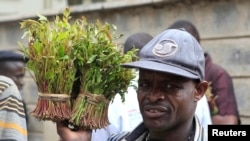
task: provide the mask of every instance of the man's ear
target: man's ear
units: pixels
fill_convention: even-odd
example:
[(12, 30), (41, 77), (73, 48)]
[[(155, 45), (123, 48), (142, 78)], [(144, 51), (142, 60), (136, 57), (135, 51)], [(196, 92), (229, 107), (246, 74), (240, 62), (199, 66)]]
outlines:
[(204, 95), (208, 87), (208, 82), (206, 81), (203, 81), (199, 82), (196, 86), (196, 92), (194, 96), (194, 98), (196, 102), (200, 100)]

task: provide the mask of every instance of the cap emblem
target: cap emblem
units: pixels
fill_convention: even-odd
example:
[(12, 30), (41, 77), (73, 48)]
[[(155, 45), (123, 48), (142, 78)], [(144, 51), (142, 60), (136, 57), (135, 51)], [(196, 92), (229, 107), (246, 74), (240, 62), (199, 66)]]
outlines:
[(170, 40), (165, 40), (161, 41), (162, 42), (156, 44), (153, 49), (152, 51), (154, 55), (158, 56), (159, 57), (165, 57), (169, 56), (176, 53), (174, 52), (177, 52), (178, 48), (178, 46), (174, 41)]

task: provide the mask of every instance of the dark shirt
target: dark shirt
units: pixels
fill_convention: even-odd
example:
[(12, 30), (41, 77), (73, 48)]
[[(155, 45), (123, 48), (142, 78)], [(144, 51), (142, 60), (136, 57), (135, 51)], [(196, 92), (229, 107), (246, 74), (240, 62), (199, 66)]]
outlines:
[(238, 117), (239, 124), (240, 124), (240, 120), (239, 113), (237, 108), (237, 104), (235, 96), (234, 88), (233, 87), (233, 83), (231, 78), (227, 71), (218, 65), (214, 64), (209, 54), (207, 53), (205, 53), (206, 64), (205, 67), (205, 78), (208, 82), (212, 82), (211, 84), (212, 90), (212, 94), (217, 97), (216, 101), (215, 101), (219, 111), (218, 112), (219, 115), (234, 115)]
[[(141, 141), (145, 141), (148, 135), (148, 129), (143, 125), (145, 124), (141, 123), (131, 132), (124, 132), (115, 134), (108, 138), (108, 141)], [(195, 116), (193, 122), (194, 127), (194, 131), (190, 139), (193, 141), (207, 141), (207, 133), (204, 132), (204, 129), (200, 123), (200, 122), (197, 116)], [(159, 141), (157, 140), (149, 139), (149, 141)]]

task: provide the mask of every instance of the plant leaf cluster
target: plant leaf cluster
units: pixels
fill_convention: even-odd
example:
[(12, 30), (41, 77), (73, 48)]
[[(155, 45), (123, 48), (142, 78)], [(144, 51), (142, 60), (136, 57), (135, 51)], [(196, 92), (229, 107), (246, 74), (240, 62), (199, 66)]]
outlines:
[(80, 77), (81, 85), (81, 93), (85, 93), (100, 94), (104, 95), (106, 99), (111, 100), (113, 99), (115, 95), (119, 93), (124, 101), (124, 95), (131, 81), (135, 76), (131, 70), (123, 68), (120, 65), (127, 62), (131, 62), (133, 57), (135, 57), (138, 50), (134, 49), (124, 54), (122, 54), (117, 43), (112, 41), (117, 38), (115, 36), (116, 27), (113, 25), (107, 23), (103, 24), (98, 20), (94, 23), (88, 23), (87, 19), (83, 18), (79, 22), (85, 26), (82, 26), (85, 29), (78, 29), (82, 32), (87, 36), (82, 36), (81, 41), (73, 45), (76, 51), (76, 62), (77, 67), (81, 73)]
[(28, 69), (32, 70), (34, 75), (33, 77), (38, 87), (39, 92), (45, 93), (66, 94), (70, 94), (72, 90), (72, 86), (75, 79), (76, 68), (74, 67), (74, 63), (75, 57), (73, 56), (74, 50), (72, 44), (75, 40), (77, 33), (77, 25), (72, 25), (69, 23), (70, 15), (69, 17), (70, 12), (68, 8), (63, 12), (63, 17), (56, 16), (54, 22), (50, 22), (47, 18), (39, 14), (38, 15), (39, 19), (37, 20), (28, 19), (21, 22), (21, 29), (25, 30), (23, 37), (28, 37), (28, 45), (26, 45), (19, 43), (19, 45), (24, 54), (30, 58), (27, 64)]
[[(23, 51), (30, 59), (27, 64), (28, 68), (34, 72), (34, 78), (38, 86), (39, 92), (56, 93), (71, 93), (73, 83), (76, 79), (80, 79), (80, 92), (82, 93), (103, 94), (108, 100), (112, 100), (116, 94), (120, 94), (123, 99), (131, 80), (135, 77), (132, 70), (123, 68), (120, 65), (127, 62), (131, 62), (133, 57), (135, 57), (138, 50), (134, 49), (123, 55), (119, 49), (119, 44), (113, 42), (113, 40), (120, 37), (115, 37), (116, 26), (107, 23), (103, 24), (98, 20), (94, 23), (89, 23), (85, 17), (76, 20), (72, 23), (69, 22), (70, 16), (70, 11), (67, 7), (61, 18), (58, 15), (52, 23), (47, 18), (38, 14), (39, 18), (37, 21), (29, 19), (21, 22), (21, 28), (25, 30), (24, 37), (29, 37), (29, 42), (27, 46), (19, 44)], [(80, 75), (76, 77), (76, 71), (80, 71)]]

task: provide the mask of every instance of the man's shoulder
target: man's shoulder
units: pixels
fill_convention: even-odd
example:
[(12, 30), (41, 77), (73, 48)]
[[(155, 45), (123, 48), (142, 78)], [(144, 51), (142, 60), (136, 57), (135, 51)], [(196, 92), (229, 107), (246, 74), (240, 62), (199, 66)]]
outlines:
[(148, 134), (148, 130), (144, 125), (142, 122), (141, 124), (140, 124), (136, 127), (135, 128), (133, 131), (129, 132), (123, 132), (115, 134), (109, 137), (108, 141), (133, 141), (137, 140), (135, 141), (140, 141), (144, 140), (147, 136)]
[(0, 94), (1, 94), (12, 85), (14, 84), (14, 81), (11, 79), (5, 76), (0, 75)]
[(121, 133), (117, 133), (112, 135), (108, 138), (108, 141), (127, 141), (123, 139), (128, 136), (130, 132), (119, 132)]

